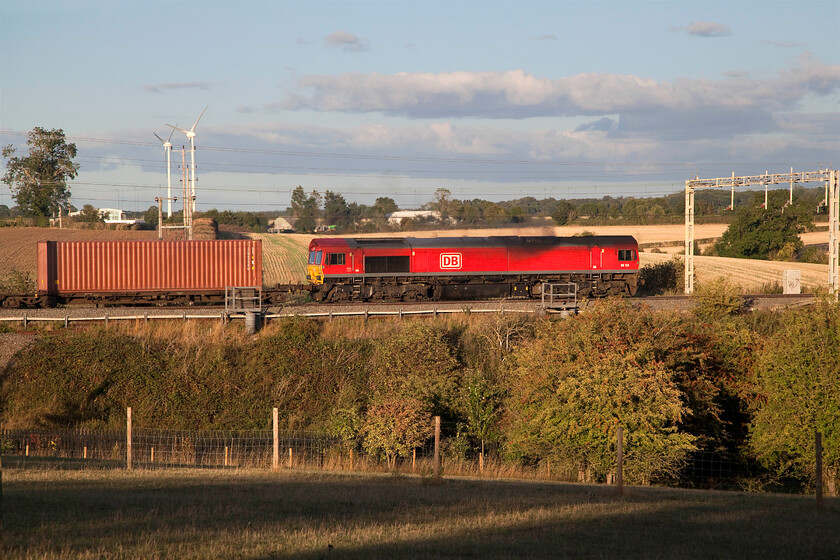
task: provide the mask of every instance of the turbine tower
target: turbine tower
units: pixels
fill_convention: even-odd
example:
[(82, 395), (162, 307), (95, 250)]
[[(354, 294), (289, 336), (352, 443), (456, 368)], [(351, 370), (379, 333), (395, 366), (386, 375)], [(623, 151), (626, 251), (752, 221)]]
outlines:
[(189, 130), (185, 130), (172, 125), (166, 125), (185, 134), (189, 140), (190, 144), (191, 159), (190, 178), (190, 187), (189, 191), (191, 202), (190, 204), (191, 214), (195, 212), (195, 200), (196, 196), (195, 173), (196, 169), (195, 160), (195, 144), (194, 140), (196, 135), (195, 129), (199, 121), (208, 107), (206, 106)]
[(171, 142), (171, 138), (175, 131), (174, 128), (165, 142), (157, 133), (153, 133), (156, 138), (164, 145), (167, 174), (167, 218), (172, 218), (172, 204), (171, 181), (171, 150), (172, 146)]

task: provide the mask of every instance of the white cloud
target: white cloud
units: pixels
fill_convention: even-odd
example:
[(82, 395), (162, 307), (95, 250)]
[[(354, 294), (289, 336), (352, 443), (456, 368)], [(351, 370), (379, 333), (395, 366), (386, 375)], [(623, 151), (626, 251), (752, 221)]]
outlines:
[(807, 44), (803, 42), (778, 41), (774, 40), (762, 40), (761, 43), (764, 44), (779, 48), (802, 48), (807, 46)]
[(498, 72), (401, 73), (391, 75), (350, 73), (333, 76), (313, 75), (303, 77), (298, 83), (298, 90), (279, 103), (266, 105), (267, 110), (294, 110), (305, 109), (327, 112), (369, 113), (374, 112), (418, 118), (456, 118), (460, 117), (515, 118), (558, 116), (601, 116), (619, 113), (647, 114), (653, 111), (681, 112), (714, 109), (725, 111), (776, 111), (791, 108), (808, 93), (827, 94), (840, 88), (840, 65), (829, 66), (806, 54), (799, 58), (793, 67), (779, 72), (774, 79), (752, 79), (734, 76), (719, 80), (678, 79), (671, 82), (662, 82), (638, 76), (588, 73), (554, 79), (536, 77), (521, 70)]
[(162, 93), (166, 90), (185, 89), (189, 89), (210, 90), (210, 85), (206, 82), (186, 82), (182, 83), (151, 84), (143, 86), (144, 90), (151, 93)]
[(346, 31), (339, 30), (327, 35), (323, 40), (330, 46), (340, 47), (344, 52), (357, 52), (364, 51), (368, 49), (367, 41), (361, 39), (354, 34)]
[(718, 37), (731, 35), (731, 28), (725, 24), (714, 22), (707, 22), (700, 21), (696, 22), (692, 22), (686, 29), (686, 33), (693, 36), (708, 37)]

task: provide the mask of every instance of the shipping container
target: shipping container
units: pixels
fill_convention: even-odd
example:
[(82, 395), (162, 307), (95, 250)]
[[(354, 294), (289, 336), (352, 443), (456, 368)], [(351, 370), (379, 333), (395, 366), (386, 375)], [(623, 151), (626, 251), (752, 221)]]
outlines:
[(262, 287), (262, 249), (260, 240), (209, 240), (205, 241), (99, 241), (87, 242), (43, 241), (38, 243), (38, 293), (53, 295), (84, 293), (120, 294), (160, 292), (224, 292), (225, 287)]

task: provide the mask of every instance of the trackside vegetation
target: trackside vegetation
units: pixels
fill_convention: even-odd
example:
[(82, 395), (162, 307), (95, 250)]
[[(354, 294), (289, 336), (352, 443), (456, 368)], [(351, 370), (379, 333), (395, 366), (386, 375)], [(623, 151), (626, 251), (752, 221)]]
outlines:
[(624, 427), (627, 482), (638, 484), (670, 483), (699, 451), (723, 454), (733, 462), (761, 467), (763, 475), (752, 487), (772, 487), (782, 481), (806, 489), (813, 478), (814, 430), (823, 432), (825, 477), (829, 493), (837, 493), (840, 466), (840, 305), (828, 300), (783, 312), (745, 314), (731, 305), (726, 288), (710, 286), (699, 296), (695, 313), (657, 312), (618, 300), (600, 301), (583, 314), (569, 319), (465, 315), (458, 318), (368, 321), (344, 318), (331, 323), (300, 319), (273, 321), (251, 338), (236, 326), (224, 328), (197, 323), (46, 330), (8, 365), (0, 378), (0, 411), (4, 427), (124, 427), (126, 406), (132, 406), (136, 427), (184, 429), (267, 429), (271, 407), (279, 407), (282, 428), (318, 431), (340, 437), (347, 449), (378, 457), (393, 466), (430, 438), (433, 415), (441, 415), (447, 430), (448, 456), (472, 459), (485, 449), (500, 461), (518, 465), (550, 464), (553, 471), (581, 481), (607, 481), (612, 475), (616, 427)]

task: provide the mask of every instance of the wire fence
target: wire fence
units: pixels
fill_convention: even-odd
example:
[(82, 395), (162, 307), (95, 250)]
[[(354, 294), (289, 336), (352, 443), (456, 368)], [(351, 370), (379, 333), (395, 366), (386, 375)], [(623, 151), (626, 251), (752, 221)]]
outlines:
[[(431, 437), (415, 448), (392, 459), (366, 452), (358, 442), (316, 432), (277, 430), (276, 439), (273, 430), (216, 431), (143, 429), (126, 430), (62, 429), (16, 429), (0, 428), (0, 452), (6, 459), (14, 458), (17, 466), (40, 466), (67, 468), (105, 468), (122, 467), (150, 469), (175, 468), (264, 468), (387, 471), (423, 474), (432, 474), (435, 462), (435, 440)], [(599, 477), (593, 477), (567, 464), (544, 460), (528, 463), (506, 460), (498, 443), (488, 443), (484, 448), (458, 434), (455, 425), (444, 424), (438, 447), (446, 475), (475, 476), (616, 484), (616, 472)], [(752, 491), (808, 492), (807, 480), (781, 480), (756, 463), (734, 454), (704, 451), (689, 454), (676, 471), (651, 481), (662, 485), (689, 488)]]

